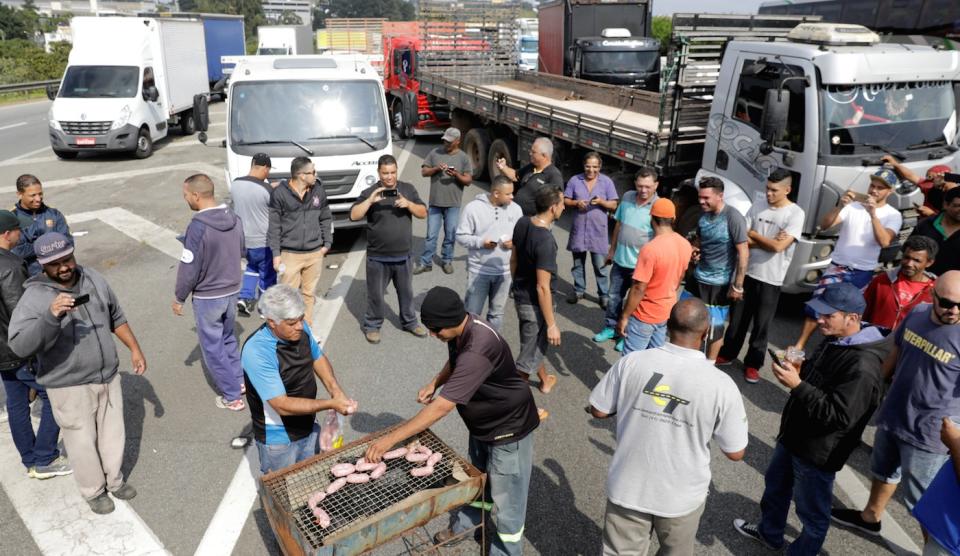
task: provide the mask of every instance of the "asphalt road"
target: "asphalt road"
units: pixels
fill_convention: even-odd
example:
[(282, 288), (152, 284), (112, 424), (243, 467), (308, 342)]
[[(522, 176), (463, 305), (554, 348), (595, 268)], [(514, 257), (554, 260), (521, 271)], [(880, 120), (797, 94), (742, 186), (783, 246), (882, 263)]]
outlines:
[[(194, 554), (205, 535), (218, 549), (202, 553), (277, 554), (278, 549), (260, 503), (233, 497), (232, 481), (250, 477), (242, 471), (243, 453), (229, 447), (230, 439), (248, 428), (249, 412), (231, 413), (214, 407), (215, 394), (202, 366), (191, 313), (177, 318), (170, 311), (177, 262), (164, 241), (184, 230), (191, 216), (180, 195), (181, 180), (197, 171), (211, 173), (221, 197), (228, 196), (221, 169), (225, 156), (223, 149), (200, 146), (194, 137), (178, 137), (159, 143), (153, 157), (143, 161), (120, 155), (60, 161), (33, 140), (45, 137), (46, 101), (23, 106), (0, 108), (0, 128), (21, 121), (31, 122), (0, 133), (0, 204), (14, 203), (14, 177), (25, 172), (36, 173), (46, 185), (46, 201), (75, 219), (78, 262), (102, 271), (115, 290), (148, 358), (149, 370), (141, 377), (129, 374), (128, 353), (119, 343), (127, 436), (124, 471), (140, 493), (128, 506), (135, 514), (131, 528), (146, 527), (170, 554)], [(600, 346), (589, 340), (602, 321), (591, 281), (588, 299), (575, 306), (559, 301), (558, 312), (563, 344), (547, 358), (560, 380), (551, 395), (536, 394), (538, 404), (552, 413), (537, 431), (524, 549), (529, 554), (595, 554), (599, 551), (607, 467), (615, 446), (614, 422), (591, 419), (582, 411), (592, 387), (617, 358), (612, 342)], [(346, 392), (360, 402), (360, 411), (349, 420), (348, 442), (397, 423), (417, 412), (416, 392), (444, 363), (446, 348), (436, 339), (417, 339), (397, 328), (395, 296), (388, 291), (389, 314), (380, 346), (367, 345), (358, 326), (366, 302), (363, 263), (354, 275), (341, 274), (342, 268), (363, 255), (363, 233), (340, 231), (320, 284), (325, 308), (340, 305), (332, 287), (350, 283), (334, 322), (323, 345)], [(730, 371), (743, 392), (750, 425), (750, 442), (744, 462), (732, 463), (715, 450), (711, 491), (698, 535), (698, 554), (762, 554), (766, 551), (740, 537), (730, 526), (734, 517), (757, 519), (763, 482), (786, 394), (765, 368), (759, 385), (745, 384), (737, 367)], [(45, 499), (54, 489), (66, 490), (65, 503), (82, 506), (69, 477), (39, 483), (5, 474), (0, 493), (0, 554), (85, 553), (94, 551), (83, 543), (101, 523), (87, 511), (54, 530), (37, 528), (37, 513), (58, 513), (59, 501), (42, 508), (22, 502), (27, 495)], [(891, 549), (882, 541), (832, 527), (823, 552), (833, 555), (883, 553)], [(417, 304), (431, 287), (443, 284), (462, 292), (466, 286), (465, 251), (457, 247), (454, 275), (443, 274), (438, 266), (413, 280)], [(834, 490), (839, 504), (851, 504), (850, 493), (867, 487), (865, 476), (873, 432), (871, 428), (850, 463), (851, 480)], [(396, 152), (410, 151), (400, 177), (415, 184), (425, 198), (429, 184), (419, 176), (420, 161), (438, 143), (430, 140), (396, 142)], [(770, 343), (783, 348), (799, 331), (799, 299), (783, 299)], [(462, 454), (466, 454), (466, 430), (453, 413), (434, 427), (434, 432)], [(571, 259), (565, 249), (570, 220), (566, 217), (554, 229), (560, 249), (560, 288), (569, 292)], [(892, 519), (903, 526), (913, 543), (922, 544), (919, 529), (897, 497), (891, 507)], [(223, 104), (214, 104), (210, 144), (218, 144), (223, 132)], [(509, 304), (503, 329), (513, 348), (518, 346), (516, 315)], [(261, 324), (258, 318), (241, 318), (236, 329), (241, 341)], [(375, 554), (407, 554), (404, 543), (394, 541)], [(426, 222), (414, 224), (415, 247), (421, 248)], [(0, 430), (0, 453), (12, 448), (6, 428)], [(792, 512), (787, 535), (797, 535), (800, 524)], [(465, 203), (483, 190), (480, 182), (464, 194)], [(148, 550), (133, 543), (121, 553), (142, 554)], [(219, 507), (228, 516), (215, 527), (210, 526)], [(669, 446), (654, 447), (666, 460), (672, 457)], [(440, 518), (426, 528), (433, 533), (445, 525)], [(56, 535), (74, 542), (61, 545), (49, 541)], [(671, 484), (663, 484), (663, 497), (671, 496)], [(661, 481), (655, 474), (636, 480)]]

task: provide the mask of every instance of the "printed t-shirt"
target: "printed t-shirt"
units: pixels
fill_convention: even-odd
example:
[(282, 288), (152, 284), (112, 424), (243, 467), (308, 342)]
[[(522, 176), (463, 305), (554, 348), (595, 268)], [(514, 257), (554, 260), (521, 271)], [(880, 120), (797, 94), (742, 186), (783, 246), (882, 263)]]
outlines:
[[(367, 226), (367, 256), (384, 257), (400, 257), (409, 255), (412, 248), (412, 213), (407, 209), (394, 207), (397, 197), (382, 197), (378, 202), (371, 205), (366, 214)], [(404, 182), (398, 182), (396, 187), (398, 194), (415, 204), (424, 205), (415, 188), (411, 184)], [(376, 189), (382, 187), (382, 183), (378, 182), (361, 192), (360, 196), (353, 206), (363, 202), (371, 196)]]
[(658, 198), (655, 194), (644, 204), (640, 205), (636, 190), (625, 193), (613, 217), (621, 224), (613, 260), (616, 264), (624, 268), (632, 269), (636, 267), (639, 251), (653, 236), (650, 212), (653, 204)]
[(700, 260), (693, 274), (697, 280), (708, 285), (727, 285), (731, 281), (738, 257), (735, 245), (747, 242), (747, 231), (745, 219), (738, 211), (729, 205), (725, 205), (719, 213), (704, 213), (700, 218), (698, 225), (700, 244)]
[(633, 280), (646, 283), (644, 294), (634, 313), (635, 317), (648, 324), (656, 324), (664, 322), (668, 319), (671, 311), (678, 298), (678, 288), (688, 267), (692, 254), (692, 246), (684, 237), (674, 232), (655, 237), (640, 250), (638, 262), (633, 275)]

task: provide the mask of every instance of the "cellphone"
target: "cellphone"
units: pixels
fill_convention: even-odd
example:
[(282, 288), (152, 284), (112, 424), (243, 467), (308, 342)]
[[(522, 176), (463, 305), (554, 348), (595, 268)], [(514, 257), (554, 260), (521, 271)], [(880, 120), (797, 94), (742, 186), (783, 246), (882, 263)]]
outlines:
[(449, 166), (448, 165), (447, 170), (451, 171), (455, 171), (456, 170), (454, 166)]
[(398, 193), (397, 189), (393, 188), (388, 188), (390, 189), (386, 189), (382, 192), (382, 196), (386, 198), (387, 197), (397, 197)]
[(946, 172), (948, 173), (944, 173), (944, 181), (960, 184), (960, 174)]
[(852, 192), (855, 201), (860, 202), (865, 202), (869, 197), (867, 194), (863, 193), (856, 192)]
[(786, 368), (783, 362), (777, 355), (774, 351), (773, 349), (768, 348), (768, 352), (772, 359), (778, 366)]
[(90, 294), (83, 294), (78, 296), (74, 297), (74, 307), (82, 305), (86, 303), (90, 300)]

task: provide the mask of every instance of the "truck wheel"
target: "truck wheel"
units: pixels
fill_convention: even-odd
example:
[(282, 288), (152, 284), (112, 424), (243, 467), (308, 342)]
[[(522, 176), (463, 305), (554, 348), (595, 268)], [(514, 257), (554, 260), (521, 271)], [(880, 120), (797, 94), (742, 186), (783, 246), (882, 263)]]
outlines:
[(406, 111), (401, 100), (396, 100), (393, 104), (393, 110), (392, 119), (394, 127), (398, 132), (399, 137), (402, 139), (414, 138), (414, 133), (412, 127), (407, 120)]
[(153, 144), (148, 129), (145, 127), (139, 131), (137, 142), (137, 146), (134, 152), (134, 156), (139, 159), (144, 159), (150, 157), (153, 151)]
[(77, 158), (78, 154), (77, 152), (67, 151), (54, 150), (55, 155), (61, 159), (68, 160), (72, 160)]
[(181, 134), (186, 136), (193, 135), (196, 130), (196, 120), (192, 109), (181, 113), (180, 119), (180, 126)]
[(482, 128), (473, 128), (466, 135), (463, 142), (463, 150), (470, 159), (473, 170), (473, 177), (480, 179), (485, 179), (487, 175), (487, 158), (490, 145), (490, 137), (487, 131)]
[(516, 157), (516, 150), (515, 143), (509, 139), (501, 138), (497, 138), (490, 146), (487, 158), (487, 165), (490, 181), (491, 181), (501, 174), (496, 165), (497, 159), (502, 158), (506, 160), (506, 165), (512, 168)]

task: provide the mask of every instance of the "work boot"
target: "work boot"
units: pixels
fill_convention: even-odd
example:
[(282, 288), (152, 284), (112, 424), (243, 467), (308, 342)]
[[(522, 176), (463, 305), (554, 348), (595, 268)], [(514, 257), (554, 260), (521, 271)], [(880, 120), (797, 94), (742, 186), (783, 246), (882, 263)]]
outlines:
[(452, 264), (453, 263), (448, 262), (441, 264), (441, 268), (445, 274), (453, 274), (454, 272), (454, 268)]
[(427, 329), (422, 325), (418, 325), (414, 328), (406, 331), (419, 338), (427, 337), (428, 333)]
[(93, 512), (97, 514), (103, 515), (111, 513), (115, 510), (115, 505), (113, 501), (109, 496), (105, 490), (103, 493), (92, 499), (87, 500), (87, 502)]
[(134, 487), (125, 482), (121, 487), (110, 493), (117, 499), (125, 500), (129, 500), (134, 498), (138, 494)]
[(366, 339), (369, 343), (374, 344), (379, 344), (381, 340), (381, 334), (379, 330), (369, 330), (364, 333)]
[(426, 266), (416, 263), (412, 271), (413, 275), (418, 275), (423, 273), (432, 271), (433, 267), (431, 266)]

